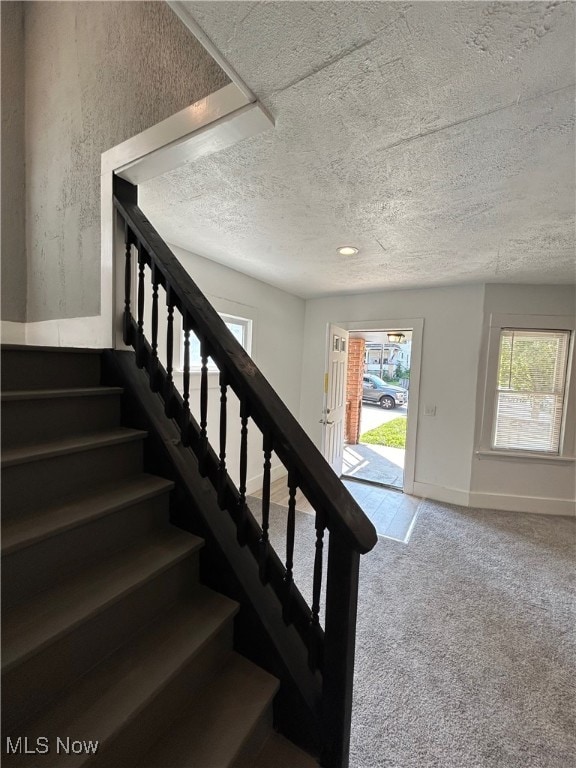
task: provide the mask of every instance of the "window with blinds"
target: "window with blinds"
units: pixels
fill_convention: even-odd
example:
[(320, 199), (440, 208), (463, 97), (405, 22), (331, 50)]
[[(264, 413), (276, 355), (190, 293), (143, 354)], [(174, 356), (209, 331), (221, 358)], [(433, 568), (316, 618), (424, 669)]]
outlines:
[(496, 450), (512, 450), (559, 454), (563, 419), (570, 331), (558, 330), (535, 330), (502, 328), (500, 335), (495, 413), (492, 448)]

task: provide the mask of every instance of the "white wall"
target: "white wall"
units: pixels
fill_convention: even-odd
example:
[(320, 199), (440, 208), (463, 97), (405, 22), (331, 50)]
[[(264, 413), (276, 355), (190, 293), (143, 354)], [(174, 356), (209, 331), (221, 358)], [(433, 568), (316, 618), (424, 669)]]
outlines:
[[(173, 251), (196, 283), (219, 312), (250, 318), (253, 322), (252, 356), (256, 364), (296, 417), (300, 402), (302, 343), (304, 331), (305, 301), (262, 282), (171, 245)], [(238, 482), (240, 435), (239, 402), (231, 394), (228, 403), (228, 470), (234, 480)], [(261, 434), (251, 422), (249, 428), (248, 473), (248, 493), (260, 489), (263, 459)], [(208, 425), (210, 443), (218, 450), (219, 409), (219, 395), (218, 374), (210, 374)], [(191, 383), (191, 408), (199, 421), (199, 374), (194, 374)], [(273, 477), (281, 476), (284, 472), (275, 458)]]
[[(481, 336), (484, 293), (483, 284), (418, 290), (385, 292), (310, 300), (306, 302), (305, 339), (302, 366), (301, 423), (317, 445), (321, 444), (321, 428), (319, 422), (322, 406), (326, 327), (329, 321), (346, 327), (346, 323), (370, 322), (394, 318), (423, 318), (424, 322), (419, 407), (419, 413), (409, 412), (409, 418), (417, 420), (417, 441), (414, 492), (421, 495), (458, 503), (467, 503), (470, 484), (474, 439), (477, 375)], [(426, 405), (436, 405), (436, 416), (422, 416)]]
[[(476, 506), (557, 514), (575, 514), (576, 473), (574, 462), (556, 462), (548, 460), (492, 457), (484, 455), (474, 455), (472, 461), (471, 491), (470, 504)], [(534, 327), (538, 327), (537, 315), (574, 317), (576, 305), (575, 286), (487, 285), (485, 290), (483, 336), (478, 381), (478, 395), (476, 411), (476, 445), (479, 445), (484, 397), (484, 375), (490, 317), (492, 313), (526, 316), (534, 315)], [(572, 405), (576, 394), (576, 383), (573, 379), (571, 390)], [(575, 445), (567, 446), (569, 452), (574, 456)]]
[[(484, 391), (487, 332), (491, 313), (569, 315), (574, 313), (575, 295), (573, 287), (552, 286), (474, 285), (344, 296), (305, 301), (213, 262), (174, 248), (182, 263), (219, 311), (254, 318), (254, 342), (252, 352), (255, 361), (294, 414), (300, 413), (300, 423), (320, 448), (327, 323), (332, 322), (346, 327), (404, 318), (423, 319), (422, 355), (418, 412), (411, 410), (408, 418), (416, 420), (417, 432), (414, 478), (414, 494), (445, 501), (486, 508), (573, 514), (575, 485), (574, 464), (477, 456)], [(261, 438), (254, 427), (250, 436), (249, 490), (258, 489), (262, 470)], [(209, 422), (212, 444), (217, 447), (219, 394), (217, 375), (211, 375)], [(239, 432), (230, 431), (229, 453), (231, 474), (237, 479)], [(199, 376), (192, 383), (192, 402), (197, 411)], [(424, 416), (425, 406), (436, 406), (436, 416)], [(231, 398), (229, 414), (237, 412), (239, 404)]]

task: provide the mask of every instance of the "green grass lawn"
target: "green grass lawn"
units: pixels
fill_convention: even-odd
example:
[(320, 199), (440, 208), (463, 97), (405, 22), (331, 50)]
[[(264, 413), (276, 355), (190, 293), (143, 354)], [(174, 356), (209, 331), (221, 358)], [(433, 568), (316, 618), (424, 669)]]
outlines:
[(400, 448), (405, 448), (407, 419), (403, 417), (398, 417), (384, 424), (361, 435), (359, 439), (359, 443), (365, 443), (381, 445)]

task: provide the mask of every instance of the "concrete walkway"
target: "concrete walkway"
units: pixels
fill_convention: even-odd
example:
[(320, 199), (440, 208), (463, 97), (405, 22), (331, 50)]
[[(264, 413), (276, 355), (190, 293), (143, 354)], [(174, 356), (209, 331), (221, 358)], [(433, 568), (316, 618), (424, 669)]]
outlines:
[[(405, 449), (369, 444), (345, 445), (344, 451), (343, 474), (349, 477), (379, 483), (401, 489), (403, 488), (403, 476)], [(391, 410), (382, 409), (379, 405), (363, 403), (362, 407), (360, 435), (398, 417), (407, 417), (407, 406)]]
[(359, 444), (355, 445), (346, 445), (344, 451), (343, 474), (349, 477), (385, 484), (401, 489), (403, 485), (403, 475), (405, 450), (386, 446), (367, 444)]

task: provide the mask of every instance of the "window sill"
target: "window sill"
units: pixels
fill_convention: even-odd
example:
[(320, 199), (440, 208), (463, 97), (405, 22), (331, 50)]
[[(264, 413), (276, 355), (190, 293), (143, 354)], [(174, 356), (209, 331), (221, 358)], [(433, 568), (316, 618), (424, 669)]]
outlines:
[(482, 449), (475, 451), (475, 455), (480, 459), (488, 458), (522, 460), (558, 463), (565, 463), (567, 464), (576, 462), (576, 457), (572, 456), (568, 456), (552, 455), (514, 451), (503, 451)]

